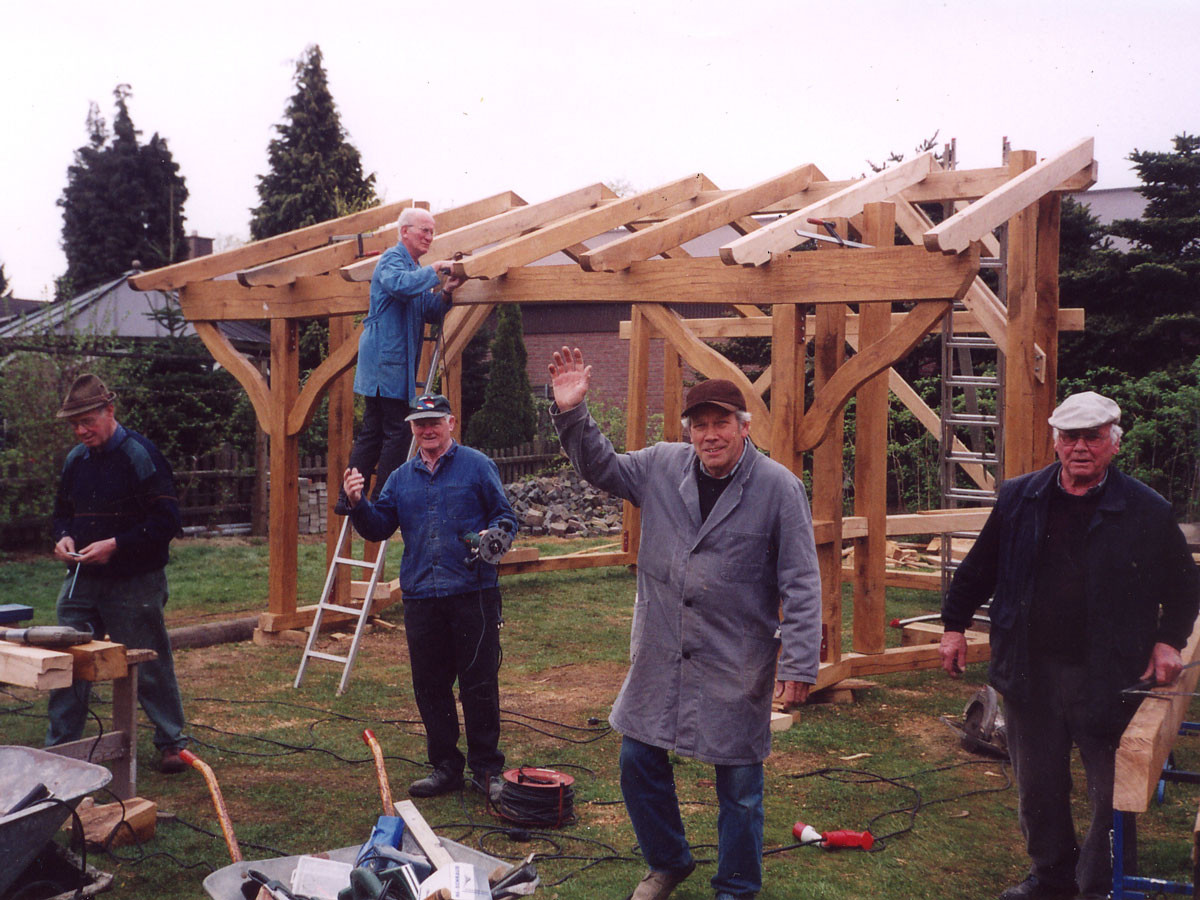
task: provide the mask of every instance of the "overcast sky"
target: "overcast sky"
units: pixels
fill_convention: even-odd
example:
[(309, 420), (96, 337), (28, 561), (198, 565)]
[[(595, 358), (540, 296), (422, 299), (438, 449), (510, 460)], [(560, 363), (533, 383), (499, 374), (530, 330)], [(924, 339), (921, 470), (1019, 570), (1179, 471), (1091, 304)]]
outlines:
[(73, 152), (86, 141), (87, 103), (95, 100), (111, 125), (115, 84), (131, 84), (130, 112), (145, 141), (156, 131), (166, 138), (187, 182), (186, 229), (223, 240), (248, 238), (249, 209), (257, 204), (256, 176), (266, 171), (266, 149), (292, 92), (295, 62), (308, 44), (319, 43), (343, 124), (385, 200), (428, 199), (435, 210), (511, 188), (531, 203), (595, 182), (621, 180), (640, 190), (701, 170), (722, 187), (742, 187), (810, 161), (832, 178), (857, 177), (893, 150), (907, 152), (935, 131), (958, 140), (960, 167), (998, 166), (1003, 136), (1016, 148), (1054, 154), (1084, 136), (1095, 137), (1101, 188), (1136, 184), (1125, 157), (1133, 148), (1169, 150), (1173, 135), (1200, 130), (1200, 3), (1195, 0), (1013, 0), (1000, 4), (951, 0), (731, 0), (564, 2), (557, 0), (320, 3), (211, 0), (201, 3), (60, 0), (52, 5), (9, 4), (0, 41), (0, 84), (5, 95), (4, 139), (0, 145), (0, 259), (17, 297), (50, 299), (54, 278), (65, 271), (58, 206)]

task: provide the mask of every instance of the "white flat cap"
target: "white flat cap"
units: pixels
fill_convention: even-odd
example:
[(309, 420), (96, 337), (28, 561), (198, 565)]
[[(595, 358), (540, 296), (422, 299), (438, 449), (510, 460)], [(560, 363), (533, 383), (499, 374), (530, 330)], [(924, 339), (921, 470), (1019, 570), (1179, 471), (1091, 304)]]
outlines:
[(1073, 430), (1098, 427), (1110, 423), (1119, 422), (1121, 411), (1117, 403), (1102, 395), (1092, 391), (1085, 391), (1068, 396), (1053, 412), (1047, 421), (1051, 426), (1060, 430)]

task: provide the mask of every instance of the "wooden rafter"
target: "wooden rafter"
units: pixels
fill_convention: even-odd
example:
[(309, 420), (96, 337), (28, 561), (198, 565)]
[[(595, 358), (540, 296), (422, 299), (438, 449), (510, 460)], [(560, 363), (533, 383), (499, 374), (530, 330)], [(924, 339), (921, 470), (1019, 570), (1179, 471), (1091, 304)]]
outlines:
[(784, 197), (804, 191), (812, 181), (814, 167), (809, 163), (743, 190), (723, 193), (721, 197), (607, 244), (584, 255), (580, 263), (585, 270), (615, 272), (626, 268), (634, 261), (645, 260), (707, 233), (736, 219), (747, 216)]
[(371, 231), (395, 219), (403, 208), (414, 205), (414, 201), (408, 199), (373, 208), (251, 243), (225, 252), (204, 256), (134, 276), (129, 281), (136, 290), (173, 290), (184, 285), (230, 273), (324, 245), (334, 236)]
[(928, 250), (949, 253), (958, 252), (1005, 222), (1021, 210), (1033, 203), (1065, 179), (1084, 170), (1091, 171), (1094, 141), (1091, 137), (1077, 142), (1066, 150), (1035, 165), (1014, 177), (982, 198), (930, 230), (924, 235), (924, 245)]
[(532, 233), (517, 237), (454, 263), (454, 275), (466, 278), (494, 278), (504, 274), (511, 268), (533, 262), (560, 250), (633, 221), (646, 214), (652, 214), (697, 195), (701, 188), (701, 175), (693, 174), (630, 197), (621, 198), (595, 208), (574, 213), (544, 225)]
[(822, 200), (810, 204), (750, 234), (721, 247), (720, 254), (725, 264), (761, 266), (772, 260), (773, 256), (788, 251), (803, 241), (795, 235), (796, 229), (811, 230), (806, 220), (811, 217), (846, 217), (860, 213), (865, 203), (883, 201), (927, 177), (937, 166), (932, 153), (924, 153), (914, 159), (860, 181)]
[[(518, 206), (505, 212), (448, 230), (439, 230), (424, 258), (428, 260), (448, 259), (457, 253), (468, 253), (480, 247), (507, 239), (578, 211), (595, 207), (604, 200), (605, 186), (597, 183), (538, 204)], [(369, 281), (378, 260), (368, 259), (339, 269), (343, 279), (354, 282)]]

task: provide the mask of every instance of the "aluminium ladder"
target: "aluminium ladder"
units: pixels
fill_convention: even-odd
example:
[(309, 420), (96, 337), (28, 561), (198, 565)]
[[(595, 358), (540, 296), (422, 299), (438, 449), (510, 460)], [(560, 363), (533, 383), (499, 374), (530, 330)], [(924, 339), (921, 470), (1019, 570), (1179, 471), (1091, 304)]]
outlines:
[[(342, 664), (343, 672), (335, 695), (340, 696), (345, 691), (371, 611), (377, 586), (386, 560), (387, 540), (381, 541), (374, 561), (362, 560), (342, 555), (343, 548), (349, 549), (351, 542), (347, 540), (350, 523), (349, 516), (344, 516), (334, 556), (330, 564), (293, 687), (299, 688), (310, 657)], [(322, 616), (326, 610), (346, 614), (357, 618), (350, 648), (346, 655), (328, 653), (314, 649), (320, 630)], [(341, 565), (370, 569), (371, 573), (361, 608), (329, 603), (337, 569)], [(429, 370), (430, 376), (437, 371), (442, 350), (441, 329), (436, 327), (433, 334), (423, 339), (434, 343)], [(410, 444), (408, 460), (415, 455), (417, 447), (415, 435)], [(420, 388), (426, 388), (431, 379), (417, 383)]]

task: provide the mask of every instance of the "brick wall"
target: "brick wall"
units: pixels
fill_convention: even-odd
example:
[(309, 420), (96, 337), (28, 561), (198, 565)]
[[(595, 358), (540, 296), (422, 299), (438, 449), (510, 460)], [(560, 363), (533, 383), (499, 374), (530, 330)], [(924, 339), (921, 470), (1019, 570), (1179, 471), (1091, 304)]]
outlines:
[[(526, 334), (527, 372), (536, 394), (542, 395), (549, 380), (547, 368), (554, 351), (565, 345), (581, 349), (585, 363), (592, 365), (591, 394), (610, 404), (625, 408), (628, 390), (629, 340), (623, 340), (614, 332)], [(663, 340), (651, 340), (650, 345), (649, 373), (646, 400), (650, 414), (663, 412)], [(691, 370), (685, 370), (685, 379), (689, 376)]]

